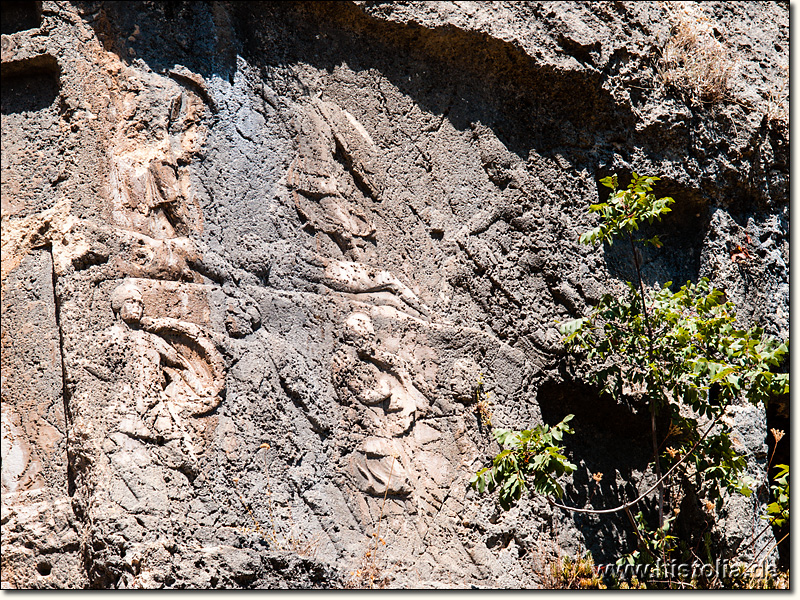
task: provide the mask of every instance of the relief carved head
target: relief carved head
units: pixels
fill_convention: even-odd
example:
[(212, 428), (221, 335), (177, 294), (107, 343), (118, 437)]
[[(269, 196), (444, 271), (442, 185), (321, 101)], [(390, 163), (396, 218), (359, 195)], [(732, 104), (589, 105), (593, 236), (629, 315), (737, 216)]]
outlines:
[(115, 316), (130, 325), (138, 325), (142, 318), (144, 313), (144, 304), (141, 291), (135, 283), (131, 282), (125, 282), (114, 290), (111, 295), (111, 306)]

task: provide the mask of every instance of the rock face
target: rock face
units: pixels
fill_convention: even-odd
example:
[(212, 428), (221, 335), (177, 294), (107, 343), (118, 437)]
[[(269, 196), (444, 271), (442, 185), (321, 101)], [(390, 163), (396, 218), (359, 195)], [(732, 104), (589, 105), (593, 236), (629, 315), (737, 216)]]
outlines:
[[(603, 292), (632, 277), (630, 262), (619, 248), (591, 249), (577, 244), (603, 176), (634, 171), (663, 177), (660, 193), (677, 198), (676, 208), (659, 230), (666, 247), (643, 256), (646, 284), (710, 277), (739, 307), (743, 324), (760, 323), (772, 334), (788, 337), (788, 3), (513, 2), (157, 3), (3, 2), (2, 64), (2, 587), (338, 587), (363, 583), (367, 572), (395, 587), (535, 587), (553, 556), (590, 549), (600, 563), (631, 550), (635, 537), (622, 517), (595, 519), (562, 513), (535, 496), (506, 513), (467, 487), (468, 478), (498, 449), (475, 410), (476, 381), (484, 376), (495, 426), (522, 427), (576, 414), (568, 451), (580, 469), (567, 487), (571, 504), (587, 503), (592, 473), (604, 473), (597, 497), (610, 501), (653, 476), (647, 469), (649, 422), (574, 382), (555, 323), (584, 314)], [(724, 94), (714, 104), (702, 101), (706, 85), (658, 58), (683, 27), (711, 43)], [(748, 557), (767, 492), (731, 500), (707, 525), (726, 557)], [(753, 476), (765, 482), (768, 425), (764, 411), (741, 405), (732, 415)]]

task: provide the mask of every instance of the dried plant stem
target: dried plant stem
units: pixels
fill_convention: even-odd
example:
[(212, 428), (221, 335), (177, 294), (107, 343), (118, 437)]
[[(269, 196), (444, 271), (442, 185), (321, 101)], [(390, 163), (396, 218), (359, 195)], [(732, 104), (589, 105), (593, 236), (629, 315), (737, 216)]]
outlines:
[(237, 495), (251, 518), (255, 525), (255, 529), (258, 533), (262, 533), (261, 531), (260, 524), (250, 507), (243, 497), (238, 487), (238, 478), (233, 478), (234, 487)]
[(720, 413), (712, 422), (704, 434), (681, 459), (680, 459), (652, 486), (633, 500), (611, 509), (589, 509), (566, 506), (556, 502), (547, 496), (548, 503), (552, 506), (573, 512), (589, 514), (610, 514), (625, 510), (642, 500), (661, 484), (664, 480), (670, 476), (675, 469), (691, 456), (697, 447), (709, 434), (720, 418), (725, 413)]
[[(264, 454), (265, 471), (268, 505), (272, 530), (271, 541), (277, 544), (277, 535), (274, 516), (272, 500), (272, 495), (270, 487), (270, 480), (266, 452)], [(267, 444), (262, 444), (261, 448), (269, 450), (270, 446)]]
[[(781, 543), (790, 535), (787, 532), (782, 538), (769, 548), (769, 550), (765, 556), (768, 557), (772, 552)], [(757, 553), (754, 558), (745, 570), (746, 573), (749, 569), (755, 565), (765, 550), (763, 549)], [(767, 549), (767, 546), (763, 547)]]
[(390, 468), (390, 473), (388, 478), (380, 512), (376, 533), (374, 534), (375, 538), (375, 548), (374, 559), (377, 555), (378, 546), (380, 538), (380, 529), (386, 500), (388, 493), (393, 471), (394, 464), (397, 457), (392, 456), (392, 462)]
[(370, 544), (364, 556), (360, 567), (351, 573), (351, 579), (347, 582), (346, 587), (351, 588), (360, 588), (369, 587), (370, 590), (375, 588), (376, 578), (378, 581), (378, 587), (384, 588), (388, 581), (388, 576), (382, 575), (380, 578), (381, 572), (377, 562), (378, 549), (382, 541), (380, 537), (380, 532), (385, 505), (389, 490), (393, 473), (394, 465), (397, 457), (393, 456), (388, 479), (387, 480), (376, 530), (372, 535), (375, 539), (375, 545), (373, 550)]

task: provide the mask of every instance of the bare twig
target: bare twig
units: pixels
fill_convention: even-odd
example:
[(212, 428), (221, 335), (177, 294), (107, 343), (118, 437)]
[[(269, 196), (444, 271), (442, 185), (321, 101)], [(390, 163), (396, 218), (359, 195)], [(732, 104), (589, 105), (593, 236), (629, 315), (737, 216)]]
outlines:
[(393, 473), (393, 469), (396, 458), (397, 457), (393, 456), (389, 474), (383, 499), (377, 527), (376, 532), (374, 535), (376, 539), (375, 553), (376, 557), (380, 538), (380, 529), (386, 500), (388, 493), (392, 475)]
[[(788, 532), (771, 547), (765, 556), (768, 557), (772, 552), (781, 543), (789, 536)], [(757, 553), (751, 563), (746, 567), (745, 572), (749, 571), (750, 568), (755, 565), (765, 550), (763, 549)], [(767, 546), (763, 547), (767, 549)]]
[(724, 413), (722, 411), (712, 422), (704, 434), (681, 459), (680, 459), (653, 485), (646, 491), (633, 500), (611, 509), (589, 509), (566, 506), (558, 503), (548, 497), (547, 501), (552, 506), (573, 512), (588, 514), (612, 514), (629, 508), (643, 499), (647, 496), (675, 471), (676, 468), (692, 455), (697, 446), (708, 436), (713, 428)]

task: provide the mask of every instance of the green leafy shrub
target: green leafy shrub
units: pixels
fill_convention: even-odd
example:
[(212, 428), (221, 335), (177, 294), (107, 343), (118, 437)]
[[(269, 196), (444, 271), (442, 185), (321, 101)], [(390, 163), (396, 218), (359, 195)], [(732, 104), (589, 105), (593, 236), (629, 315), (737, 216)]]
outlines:
[[(681, 545), (668, 531), (678, 506), (665, 506), (665, 481), (694, 486), (693, 494), (710, 502), (721, 503), (724, 491), (750, 495), (752, 484), (743, 474), (747, 461), (734, 449), (731, 421), (723, 418), (734, 399), (743, 398), (754, 404), (766, 404), (771, 396), (789, 393), (789, 374), (776, 372), (788, 351), (788, 343), (766, 335), (761, 328), (737, 329), (734, 305), (705, 278), (672, 291), (672, 281), (649, 293), (644, 289), (637, 242), (662, 247), (658, 236), (640, 240), (633, 236), (645, 221), (652, 224), (672, 209), (673, 198), (657, 198), (652, 190), (659, 178), (634, 175), (626, 189), (619, 189), (616, 175), (600, 181), (612, 191), (607, 201), (590, 206), (590, 211), (600, 216), (600, 224), (579, 237), (584, 244), (611, 243), (621, 238), (629, 243), (638, 283), (627, 283), (627, 292), (621, 297), (605, 294), (589, 315), (560, 326), (568, 349), (584, 360), (587, 381), (616, 400), (626, 398), (649, 410), (656, 484), (635, 500), (601, 511), (561, 505), (550, 499), (551, 505), (584, 513), (625, 511), (637, 533), (640, 546), (620, 563), (663, 561)], [(553, 477), (571, 473), (576, 467), (565, 458), (562, 447), (552, 445), (571, 430), (565, 425), (572, 415), (552, 428), (541, 426), (525, 431), (495, 430), (495, 436), (505, 449), (495, 457), (492, 467), (482, 469), (470, 481), (479, 491), (500, 489), (500, 504), (506, 509), (521, 498), (532, 478), (535, 492), (560, 498), (564, 490)], [(768, 516), (777, 524), (788, 518), (788, 467), (785, 475), (781, 471), (774, 487), (778, 500), (768, 507)], [(658, 524), (651, 530), (640, 511), (635, 519), (629, 509), (658, 489)], [(666, 430), (658, 430), (657, 422), (668, 423)]]
[(677, 538), (669, 533), (674, 517), (667, 517), (660, 528), (653, 530), (648, 526), (643, 513), (639, 512), (634, 518), (634, 522), (639, 540), (639, 547), (632, 552), (621, 557), (617, 561), (617, 565), (654, 564), (660, 557), (670, 555), (677, 545)]
[(722, 420), (702, 441), (700, 422), (717, 421), (731, 402), (742, 395), (755, 404), (767, 402), (770, 395), (787, 393), (789, 374), (774, 373), (769, 369), (780, 365), (788, 345), (766, 336), (758, 326), (747, 330), (736, 329), (734, 308), (721, 291), (712, 287), (706, 278), (694, 285), (689, 282), (677, 292), (671, 292), (668, 283), (653, 295), (648, 316), (642, 309), (640, 296), (630, 284), (628, 298), (623, 300), (605, 294), (591, 316), (566, 325), (562, 328), (568, 348), (582, 352), (593, 366), (588, 379), (617, 400), (628, 390), (636, 390), (642, 401), (651, 405), (656, 415), (668, 410), (671, 425), (664, 439), (670, 444), (662, 457), (667, 468), (692, 451), (691, 457), (683, 462), (683, 471), (691, 469), (703, 478), (707, 493), (716, 499), (723, 488), (729, 491), (736, 489), (749, 496), (749, 487), (739, 476), (746, 465), (745, 459), (734, 451), (730, 436), (730, 425)]
[(575, 465), (569, 462), (563, 452), (563, 447), (553, 444), (561, 441), (564, 434), (574, 433), (568, 424), (574, 415), (568, 415), (563, 421), (552, 427), (540, 425), (528, 430), (514, 431), (503, 429), (493, 429), (493, 435), (504, 449), (494, 458), (492, 466), (480, 470), (469, 481), (480, 493), (487, 489), (491, 492), (500, 485), (499, 502), (504, 509), (508, 509), (514, 502), (518, 501), (531, 484), (537, 493), (548, 495), (553, 494), (560, 498), (563, 494), (563, 489), (555, 478), (575, 471)]
[(789, 519), (789, 465), (780, 464), (776, 466), (779, 470), (773, 480), (772, 489), (775, 501), (769, 504), (767, 508), (767, 514), (762, 517), (769, 521), (772, 526), (781, 527), (788, 523)]

